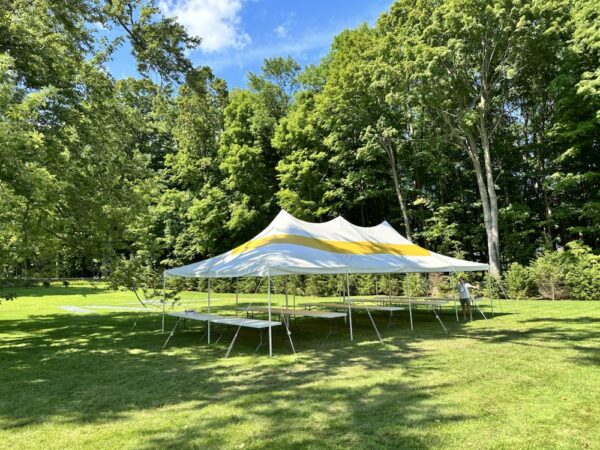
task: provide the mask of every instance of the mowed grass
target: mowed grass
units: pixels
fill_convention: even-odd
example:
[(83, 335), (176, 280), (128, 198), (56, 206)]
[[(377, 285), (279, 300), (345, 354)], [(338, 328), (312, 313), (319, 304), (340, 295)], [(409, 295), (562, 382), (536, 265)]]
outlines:
[[(92, 313), (75, 314), (59, 308), (63, 306), (137, 306), (131, 294), (87, 287), (18, 289), (19, 299), (0, 305), (0, 447), (13, 449), (120, 448), (139, 449), (166, 448), (298, 449), (501, 448), (600, 448), (600, 301), (561, 302), (523, 301), (503, 302), (503, 311), (486, 321), (479, 316), (473, 323), (457, 323), (451, 307), (442, 316), (450, 332), (446, 335), (429, 311), (415, 313), (415, 332), (409, 330), (407, 310), (400, 313), (389, 327), (386, 315), (374, 314), (386, 344), (379, 343), (366, 313), (355, 312), (354, 342), (350, 342), (347, 328), (341, 323), (337, 333), (326, 339), (329, 323), (313, 319), (298, 319), (291, 329), (298, 354), (294, 358), (282, 329), (274, 329), (274, 358), (268, 358), (266, 346), (254, 353), (260, 334), (255, 330), (242, 330), (229, 360), (223, 357), (235, 329), (228, 329), (217, 345), (200, 342), (201, 324), (189, 324), (161, 351), (166, 335), (160, 334), (160, 314), (97, 309)], [(214, 308), (232, 313), (233, 295), (215, 294)], [(185, 293), (186, 307), (203, 308), (202, 294)], [(171, 329), (176, 319), (168, 318), (167, 325)]]

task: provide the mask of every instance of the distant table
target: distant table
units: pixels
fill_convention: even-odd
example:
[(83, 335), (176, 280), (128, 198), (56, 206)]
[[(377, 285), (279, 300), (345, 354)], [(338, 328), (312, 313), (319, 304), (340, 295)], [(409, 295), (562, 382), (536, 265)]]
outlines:
[[(310, 317), (324, 319), (328, 319), (330, 327), (327, 337), (331, 336), (332, 330), (332, 323), (333, 319), (343, 318), (345, 320), (347, 317), (347, 313), (343, 312), (321, 311), (316, 310), (298, 309), (279, 307), (271, 307), (271, 313), (280, 315), (285, 321), (287, 316), (288, 328), (289, 328), (289, 317)], [(239, 311), (244, 311), (247, 313), (252, 313), (256, 312), (265, 313), (269, 312), (269, 308), (264, 306), (250, 306), (246, 307), (239, 307), (235, 309)]]
[[(403, 310), (405, 308), (394, 306), (389, 306), (375, 305), (371, 306), (363, 305), (356, 305), (352, 303), (350, 307), (354, 310), (382, 311), (393, 313), (394, 312)], [(302, 303), (301, 306), (316, 307), (321, 307), (331, 309), (349, 309), (349, 303), (345, 302), (333, 302), (329, 303), (309, 302), (307, 303)]]
[[(397, 305), (408, 305), (411, 330), (414, 330), (414, 325), (412, 311), (413, 306), (427, 306), (431, 307), (431, 310), (445, 332), (448, 333), (447, 329), (436, 310), (449, 303), (453, 299), (445, 298), (417, 297), (414, 298), (402, 296), (385, 296), (381, 295), (374, 298), (351, 298), (350, 301), (352, 304), (352, 310), (362, 306), (363, 307), (371, 309), (386, 308), (394, 308), (394, 306), (384, 306), (380, 304)], [(375, 306), (355, 305), (354, 302), (365, 303), (376, 303), (379, 305)], [(347, 300), (344, 304), (348, 304)]]

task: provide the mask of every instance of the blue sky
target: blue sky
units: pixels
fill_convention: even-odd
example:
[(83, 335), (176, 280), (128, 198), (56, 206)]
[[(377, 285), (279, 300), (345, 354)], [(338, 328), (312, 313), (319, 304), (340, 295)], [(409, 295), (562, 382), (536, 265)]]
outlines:
[[(248, 71), (258, 72), (264, 59), (268, 57), (292, 55), (301, 65), (316, 63), (327, 53), (334, 36), (346, 28), (353, 28), (364, 22), (373, 24), (381, 12), (387, 11), (394, 0), (309, 0), (299, 1), (271, 0), (158, 0), (162, 11), (169, 16), (176, 16), (192, 35), (198, 35), (204, 39), (201, 48), (191, 52), (190, 57), (195, 65), (209, 65), (217, 75), (225, 79), (230, 87), (243, 87), (246, 83)], [(123, 47), (116, 54), (108, 66), (115, 77), (136, 76), (135, 65), (127, 48)]]

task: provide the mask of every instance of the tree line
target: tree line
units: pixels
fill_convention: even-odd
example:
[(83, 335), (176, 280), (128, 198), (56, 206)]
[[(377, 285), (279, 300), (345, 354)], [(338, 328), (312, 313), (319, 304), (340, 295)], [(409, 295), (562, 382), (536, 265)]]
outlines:
[[(0, 0), (0, 265), (3, 277), (97, 275), (107, 269), (115, 259), (126, 258), (155, 270), (214, 256), (246, 241), (263, 229), (282, 207), (304, 220), (325, 221), (340, 214), (352, 222), (366, 227), (386, 220), (419, 245), (450, 255), (489, 262), (496, 276), (512, 263), (525, 264), (545, 250), (561, 248), (572, 240), (597, 251), (600, 237), (600, 66), (600, 24), (597, 0), (398, 0), (372, 26), (364, 25), (337, 34), (327, 55), (317, 64), (303, 67), (286, 55), (266, 59), (259, 73), (249, 73), (246, 87), (231, 89), (207, 67), (194, 67), (187, 54), (201, 43), (172, 18), (164, 17), (154, 0)], [(140, 76), (117, 79), (106, 68), (115, 51), (125, 44), (130, 48)]]

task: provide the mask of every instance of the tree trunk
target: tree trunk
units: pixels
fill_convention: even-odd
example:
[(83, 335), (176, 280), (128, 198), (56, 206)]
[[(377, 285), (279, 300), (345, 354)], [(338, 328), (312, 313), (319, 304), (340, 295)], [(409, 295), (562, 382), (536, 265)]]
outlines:
[(390, 165), (390, 169), (392, 176), (397, 197), (403, 218), (406, 238), (412, 242), (412, 235), (406, 202), (399, 185), (399, 182), (397, 170), (396, 161), (393, 144), (381, 139), (380, 144), (388, 155)]
[(396, 192), (403, 218), (406, 236), (408, 240), (412, 242), (412, 236), (410, 224), (408, 214), (406, 203), (399, 186), (398, 177), (394, 166), (392, 170), (393, 179)]
[[(473, 164), (482, 205), (488, 248), (488, 255), (491, 275), (497, 278), (500, 276), (500, 264), (499, 241), (497, 199), (493, 182), (493, 175), (490, 170), (488, 174), (488, 166), (486, 161), (485, 179), (484, 173), (478, 153), (477, 144), (472, 134), (467, 133), (465, 149)], [(489, 160), (489, 151), (487, 157), (484, 151), (484, 158)], [(491, 161), (490, 159), (489, 167), (491, 170)], [(489, 185), (491, 178), (491, 186)]]
[(487, 192), (489, 198), (491, 227), (491, 245), (493, 253), (489, 253), (494, 257), (490, 257), (491, 273), (494, 277), (499, 277), (501, 271), (500, 260), (499, 217), (497, 197), (495, 186), (490, 150), (489, 139), (485, 127), (482, 127), (481, 133), (481, 138), (483, 150)]

